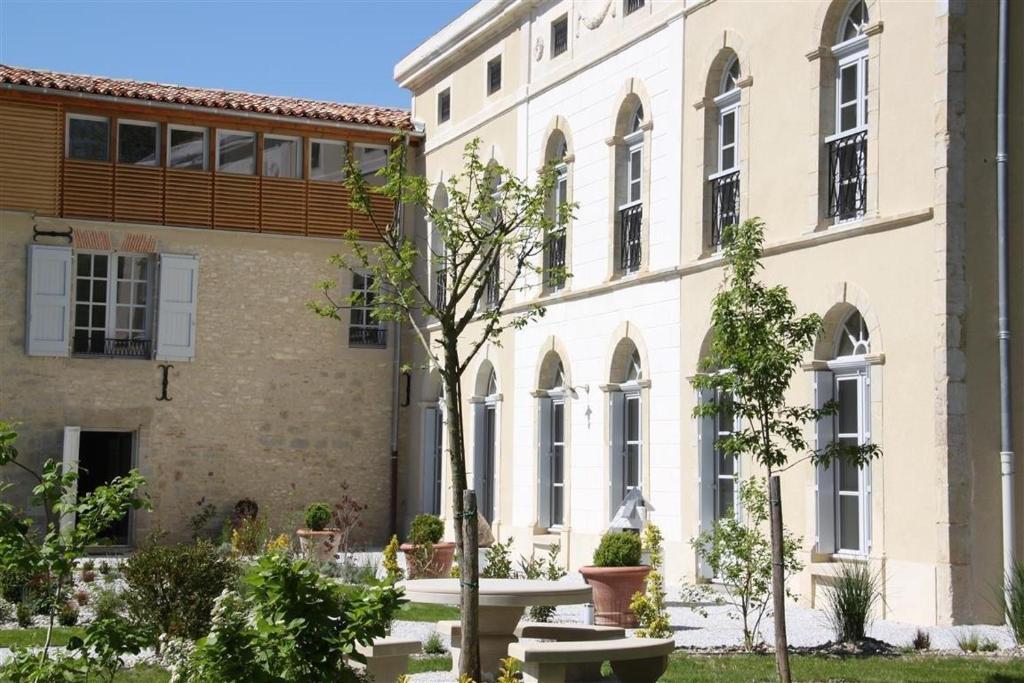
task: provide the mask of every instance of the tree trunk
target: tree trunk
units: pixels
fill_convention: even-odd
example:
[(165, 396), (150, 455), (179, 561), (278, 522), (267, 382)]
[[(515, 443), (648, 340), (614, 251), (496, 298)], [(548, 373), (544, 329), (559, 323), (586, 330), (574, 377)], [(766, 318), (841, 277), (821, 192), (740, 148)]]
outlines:
[(478, 624), (478, 570), (475, 493), (472, 498), (472, 518), (468, 517), (466, 503), (467, 483), (463, 421), (457, 340), (445, 333), (444, 338), (453, 340), (445, 345), (444, 368), (445, 398), (447, 417), (446, 421), (452, 480), (452, 507), (457, 559), (460, 571), (461, 638), (459, 672), (475, 681), (480, 681), (480, 670)]
[(785, 608), (785, 581), (783, 555), (783, 523), (781, 501), (780, 481), (778, 475), (773, 475), (769, 469), (769, 488), (772, 564), (772, 583), (776, 662), (780, 683), (791, 683), (791, 675), (789, 663)]

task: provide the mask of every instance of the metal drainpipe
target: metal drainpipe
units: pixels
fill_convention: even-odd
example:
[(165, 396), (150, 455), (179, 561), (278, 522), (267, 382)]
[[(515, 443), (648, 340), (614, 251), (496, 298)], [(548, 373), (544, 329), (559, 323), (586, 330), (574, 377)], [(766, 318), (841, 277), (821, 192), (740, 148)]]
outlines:
[[(393, 345), (392, 394), (390, 443), (391, 447), (390, 466), (390, 515), (389, 519), (390, 535), (398, 535), (398, 479), (399, 451), (398, 442), (401, 382), (401, 322), (397, 320), (392, 323)], [(396, 229), (400, 239), (403, 233), (404, 210), (401, 195), (398, 197), (395, 210)], [(405, 148), (404, 155), (403, 170), (408, 163), (408, 156), (410, 149), (407, 136), (402, 143)]]
[(1004, 599), (1009, 599), (1009, 578), (1015, 562), (1015, 526), (1014, 465), (1010, 355), (1011, 351), (1010, 340), (1007, 205), (1007, 87), (1008, 37), (1008, 0), (999, 1), (997, 91), (997, 148), (996, 153), (997, 199), (998, 285), (998, 335), (1000, 370), (1000, 399), (1002, 515), (1003, 569)]

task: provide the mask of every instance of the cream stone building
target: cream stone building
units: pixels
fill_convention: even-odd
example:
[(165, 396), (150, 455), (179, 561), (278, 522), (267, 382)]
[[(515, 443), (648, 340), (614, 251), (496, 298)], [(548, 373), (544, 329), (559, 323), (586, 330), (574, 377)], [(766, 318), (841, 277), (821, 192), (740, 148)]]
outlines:
[[(422, 162), (428, 181), (439, 184), (459, 170), (465, 142), (479, 137), (484, 152), (526, 179), (554, 159), (562, 176), (556, 199), (578, 204), (563, 249), (547, 255), (573, 274), (560, 290), (532, 282), (512, 307), (544, 303), (546, 317), (484, 351), (463, 386), (472, 480), (496, 534), (526, 554), (558, 544), (570, 570), (587, 563), (626, 491), (639, 487), (666, 538), (668, 581), (712, 580), (689, 541), (736, 505), (736, 480), (760, 473), (753, 462), (733, 462), (715, 452), (715, 441), (730, 425), (691, 417), (701, 397), (688, 384), (708, 348), (711, 301), (723, 277), (719, 243), (723, 226), (757, 216), (766, 221), (765, 279), (787, 286), (801, 312), (821, 314), (825, 329), (789, 391), (792, 402), (816, 405), (835, 397), (841, 412), (807, 434), (814, 444), (835, 438), (879, 444), (884, 455), (867, 468), (816, 468), (804, 460), (781, 475), (786, 524), (800, 536), (804, 569), (793, 581), (803, 604), (816, 605), (839, 560), (866, 562), (882, 579), (881, 616), (927, 625), (999, 620), (996, 598), (1002, 567), (995, 232), (996, 2), (984, 1), (815, 0), (804, 2), (613, 0), (500, 0), (476, 4), (396, 65), (395, 79), (412, 93), (413, 118), (426, 126)], [(406, 510), (448, 514), (451, 499), (436, 378), (424, 371), (413, 378), (411, 410), (403, 416)], [(1024, 327), (1021, 281), (1024, 129), (1024, 50), (1010, 54), (1009, 139), (1011, 325)], [(1024, 477), (1016, 473), (1016, 546), (1024, 547)], [(1012, 12), (1009, 44), (1024, 39), (1024, 13)], [(1011, 388), (1016, 405), (1024, 405), (1024, 376), (1018, 369)], [(1024, 359), (1019, 331), (1011, 350), (1017, 368)], [(431, 244), (430, 226), (420, 226), (422, 244)]]
[[(134, 514), (109, 534), (112, 545), (133, 545), (158, 529), (187, 539), (190, 519), (205, 504), (215, 504), (212, 531), (242, 498), (254, 499), (276, 533), (293, 533), (308, 502), (338, 503), (346, 493), (366, 506), (358, 542), (384, 543), (397, 512), (391, 441), (395, 375), (395, 334), (357, 309), (342, 323), (317, 318), (305, 308), (318, 280), (337, 276), (342, 294), (366, 285), (362, 276), (332, 269), (326, 258), (346, 248), (340, 235), (352, 228), (373, 239), (367, 220), (351, 211), (342, 180), (344, 155), (352, 153), (368, 174), (384, 163), (395, 128), (411, 129), (409, 112), (2, 67), (0, 71), (0, 313), (0, 418), (19, 422), (21, 456), (32, 465), (53, 457), (80, 471), (79, 493), (137, 466), (147, 480), (154, 511)], [(7, 494), (16, 505), (29, 507), (30, 483), (8, 466), (0, 475), (18, 485)], [(385, 201), (375, 208), (381, 221), (392, 221), (395, 208)]]

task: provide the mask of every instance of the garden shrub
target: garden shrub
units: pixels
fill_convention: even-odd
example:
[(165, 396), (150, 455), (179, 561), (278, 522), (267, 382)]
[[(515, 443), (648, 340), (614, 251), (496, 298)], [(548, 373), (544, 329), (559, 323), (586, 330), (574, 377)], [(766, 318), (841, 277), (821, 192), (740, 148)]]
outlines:
[(929, 633), (919, 628), (916, 631), (911, 643), (914, 650), (919, 651), (927, 650), (931, 648), (931, 642)]
[(11, 602), (0, 596), (0, 624), (11, 620), (15, 614), (15, 605)]
[(435, 631), (430, 634), (424, 644), (423, 649), (424, 654), (431, 655), (442, 655), (447, 652), (440, 635)]
[(510, 537), (504, 544), (499, 541), (495, 541), (485, 552), (485, 566), (480, 572), (480, 578), (505, 579), (513, 578), (513, 568), (510, 549), (512, 541)]
[(322, 502), (316, 502), (309, 505), (306, 510), (304, 520), (307, 529), (314, 531), (320, 531), (324, 530), (331, 519), (331, 510), (327, 504)]
[(428, 514), (420, 514), (415, 517), (410, 527), (409, 538), (409, 542), (416, 545), (422, 545), (435, 544), (441, 541), (444, 533), (444, 526), (443, 522), (439, 517)]
[[(564, 577), (567, 573), (558, 560), (560, 545), (556, 544), (548, 548), (546, 557), (540, 558), (531, 555), (528, 559), (524, 556), (519, 559), (519, 570), (514, 578), (541, 579), (556, 581)], [(548, 605), (533, 605), (526, 611), (531, 622), (549, 622), (554, 615), (556, 607)]]
[(259, 553), (265, 548), (268, 532), (266, 519), (262, 517), (255, 518), (243, 518), (231, 533), (230, 542), (234, 552), (244, 556), (251, 556)]
[(117, 590), (110, 588), (104, 588), (94, 592), (93, 599), (92, 598), (94, 615), (96, 620), (107, 620), (120, 617), (125, 610), (125, 600)]
[(602, 538), (593, 556), (593, 565), (599, 567), (624, 567), (639, 566), (642, 553), (641, 541), (638, 534), (631, 532), (608, 532)]
[(124, 596), (128, 612), (135, 623), (158, 631), (150, 634), (155, 637), (163, 633), (195, 639), (207, 634), (210, 627), (210, 617), (215, 598), (223, 591), (233, 585), (238, 573), (236, 564), (233, 560), (221, 557), (211, 543), (202, 539), (198, 542), (170, 545), (152, 545), (138, 551), (123, 564), (123, 573), (127, 586)]
[(871, 617), (871, 612), (880, 595), (878, 579), (865, 564), (845, 562), (840, 564), (834, 585), (826, 590), (826, 614), (837, 639), (841, 642), (857, 642), (864, 639)]
[(397, 536), (393, 535), (382, 553), (382, 564), (386, 580), (392, 584), (404, 578), (404, 574), (398, 563), (399, 542)]
[(669, 638), (672, 634), (665, 599), (664, 581), (661, 575), (661, 566), (663, 561), (662, 536), (659, 528), (651, 522), (644, 527), (642, 544), (649, 554), (651, 570), (645, 579), (645, 591), (634, 594), (629, 607), (637, 616), (639, 627), (636, 632), (636, 637), (657, 638)]
[(174, 680), (231, 683), (242, 681), (318, 682), (360, 680), (359, 676), (348, 665), (345, 658), (362, 659), (354, 650), (355, 643), (367, 643), (386, 634), (388, 625), (402, 602), (400, 589), (387, 585), (368, 586), (352, 591), (322, 577), (312, 563), (277, 553), (262, 556), (248, 571), (240, 591), (226, 591), (216, 599), (209, 636), (199, 641), (187, 661), (175, 663)]
[(63, 605), (58, 613), (58, 623), (64, 627), (71, 627), (77, 625), (79, 618), (79, 609), (71, 603), (68, 603)]
[[(20, 602), (23, 598), (23, 589), (29, 582), (31, 578), (31, 574), (26, 570), (15, 567), (5, 567), (3, 572), (0, 572), (0, 597), (11, 602)], [(1, 545), (0, 552), (6, 550)]]
[(22, 602), (17, 604), (15, 612), (15, 618), (17, 623), (20, 628), (29, 628), (33, 622), (33, 610), (31, 606), (28, 602)]

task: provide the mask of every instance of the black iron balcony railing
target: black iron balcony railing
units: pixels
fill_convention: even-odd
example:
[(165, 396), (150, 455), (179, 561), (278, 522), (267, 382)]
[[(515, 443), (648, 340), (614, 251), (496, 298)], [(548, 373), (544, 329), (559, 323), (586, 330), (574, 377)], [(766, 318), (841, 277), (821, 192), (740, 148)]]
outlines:
[(76, 334), (73, 338), (72, 353), (76, 355), (83, 355), (130, 358), (150, 358), (152, 349), (151, 340), (145, 339), (131, 339), (109, 338), (84, 334)]
[(620, 270), (625, 273), (635, 272), (639, 270), (641, 261), (642, 204), (636, 204), (619, 210), (619, 224)]
[(445, 306), (446, 300), (446, 271), (443, 269), (439, 269), (435, 274), (433, 304), (436, 309), (441, 309)]
[(710, 180), (711, 188), (711, 218), (710, 247), (717, 249), (721, 244), (724, 228), (739, 223), (740, 191), (740, 173), (739, 170), (715, 177)]
[(359, 346), (365, 346), (382, 347), (386, 346), (387, 340), (387, 331), (385, 327), (369, 326), (349, 326), (349, 341), (350, 345)]
[(562, 288), (565, 279), (566, 251), (566, 235), (562, 231), (559, 235), (549, 240), (545, 250), (545, 286), (550, 290), (557, 290)]
[(624, 10), (624, 15), (628, 15), (638, 10), (644, 6), (646, 0), (626, 0)]
[(485, 306), (492, 309), (498, 306), (500, 295), (500, 259), (496, 257), (488, 272), (485, 284), (486, 289), (485, 294)]
[(866, 131), (861, 131), (828, 141), (829, 172), (828, 217), (837, 219), (841, 221), (854, 219), (863, 215), (866, 209), (867, 135)]

